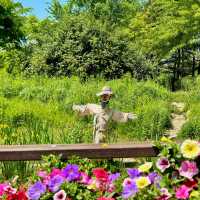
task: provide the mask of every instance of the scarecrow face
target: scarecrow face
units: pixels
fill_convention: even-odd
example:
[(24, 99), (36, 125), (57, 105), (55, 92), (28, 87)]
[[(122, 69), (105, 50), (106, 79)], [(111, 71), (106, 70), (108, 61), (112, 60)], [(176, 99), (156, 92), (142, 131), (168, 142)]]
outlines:
[(111, 96), (112, 95), (105, 94), (101, 96), (101, 101), (106, 102), (110, 100)]

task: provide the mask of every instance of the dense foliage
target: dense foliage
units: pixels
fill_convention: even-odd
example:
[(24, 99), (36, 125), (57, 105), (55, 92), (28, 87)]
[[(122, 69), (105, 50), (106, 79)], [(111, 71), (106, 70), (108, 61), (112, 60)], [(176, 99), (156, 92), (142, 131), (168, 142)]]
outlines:
[(63, 4), (56, 0), (52, 0), (48, 7), (49, 14), (48, 18), (40, 20), (33, 16), (22, 16), (24, 9), (21, 4), (2, 0), (0, 3), (2, 10), (8, 9), (6, 12), (1, 12), (1, 18), (5, 20), (8, 19), (13, 23), (8, 34), (16, 33), (12, 35), (5, 34), (5, 26), (2, 30), (0, 37), (2, 48), (8, 42), (13, 44), (23, 38), (26, 39), (20, 44), (20, 50), (12, 47), (8, 50), (1, 48), (0, 55), (2, 65), (11, 73), (19, 73), (23, 72), (27, 75), (39, 74), (51, 76), (67, 76), (76, 75), (85, 81), (89, 76), (109, 79), (119, 78), (128, 72), (134, 77), (138, 79), (143, 79), (152, 78), (156, 79), (162, 84), (174, 90), (180, 86), (180, 80), (185, 76), (190, 75), (194, 76), (200, 73), (199, 54), (199, 27), (200, 5), (198, 1), (192, 0), (181, 0), (177, 1), (163, 0), (146, 1), (112, 0), (91, 1), (71, 0)]
[(15, 44), (18, 48), (19, 46), (20, 40), (24, 39), (25, 37), (22, 27), (24, 18), (26, 18), (21, 15), (24, 14), (27, 10), (28, 12), (28, 9), (24, 9), (22, 5), (20, 3), (16, 3), (11, 0), (1, 0), (0, 3), (0, 48), (1, 46), (5, 47), (9, 47), (6, 45), (10, 45)]

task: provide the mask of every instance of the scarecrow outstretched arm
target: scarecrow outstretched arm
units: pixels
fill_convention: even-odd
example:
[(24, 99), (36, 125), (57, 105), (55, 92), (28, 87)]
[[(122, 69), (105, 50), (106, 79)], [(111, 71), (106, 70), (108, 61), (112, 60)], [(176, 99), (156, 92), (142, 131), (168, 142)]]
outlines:
[(138, 119), (136, 118), (138, 117), (134, 114), (130, 113), (126, 113), (117, 111), (113, 111), (112, 120), (117, 122), (121, 122), (124, 123), (130, 120)]
[(76, 111), (82, 116), (91, 115), (95, 113), (96, 105), (94, 104), (88, 104), (84, 105), (73, 105), (72, 109), (75, 111)]

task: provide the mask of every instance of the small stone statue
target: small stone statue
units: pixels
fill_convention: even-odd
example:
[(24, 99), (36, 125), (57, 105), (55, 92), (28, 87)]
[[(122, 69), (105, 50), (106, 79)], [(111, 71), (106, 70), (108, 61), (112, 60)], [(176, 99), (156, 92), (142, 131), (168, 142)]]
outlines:
[(108, 121), (111, 120), (124, 123), (130, 120), (137, 119), (137, 115), (130, 113), (126, 113), (117, 111), (110, 109), (108, 105), (110, 100), (113, 95), (113, 93), (110, 87), (105, 86), (100, 93), (96, 93), (98, 97), (99, 95), (101, 104), (99, 105), (95, 104), (77, 105), (73, 105), (72, 109), (75, 111), (80, 112), (78, 113), (82, 116), (89, 115), (94, 115), (94, 125), (93, 136), (93, 140), (94, 144), (105, 143), (106, 136), (106, 132)]

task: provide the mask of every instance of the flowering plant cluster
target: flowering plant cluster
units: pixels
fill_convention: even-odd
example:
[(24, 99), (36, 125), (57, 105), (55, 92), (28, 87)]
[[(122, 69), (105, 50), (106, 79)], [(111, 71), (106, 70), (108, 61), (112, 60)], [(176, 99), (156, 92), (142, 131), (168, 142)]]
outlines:
[(156, 198), (157, 200), (180, 199), (200, 199), (199, 185), (200, 177), (199, 168), (200, 170), (200, 143), (196, 141), (190, 139), (186, 140), (181, 144), (178, 143), (167, 138), (163, 137), (160, 142), (156, 144), (160, 151), (159, 157), (156, 161), (154, 170), (158, 170), (158, 171), (162, 178), (160, 182), (161, 192), (164, 188), (164, 194), (162, 194), (162, 191), (160, 196)]
[(13, 188), (10, 183), (4, 183), (0, 184), (0, 199), (11, 200), (52, 200), (74, 200), (78, 199), (105, 200), (120, 200), (125, 199), (148, 200), (160, 200), (187, 199), (196, 200), (200, 199), (200, 189), (199, 187), (200, 175), (199, 171), (200, 167), (199, 154), (200, 156), (200, 145), (197, 141), (191, 140), (185, 140), (181, 145), (169, 139), (164, 137), (156, 145), (160, 152), (157, 158), (133, 168), (121, 169), (117, 171), (109, 170), (104, 167), (92, 167), (88, 168), (84, 166), (81, 160), (79, 166), (75, 163), (70, 163), (63, 165), (57, 165), (47, 168), (42, 168), (37, 172), (35, 177), (26, 186), (21, 186), (17, 189)]

